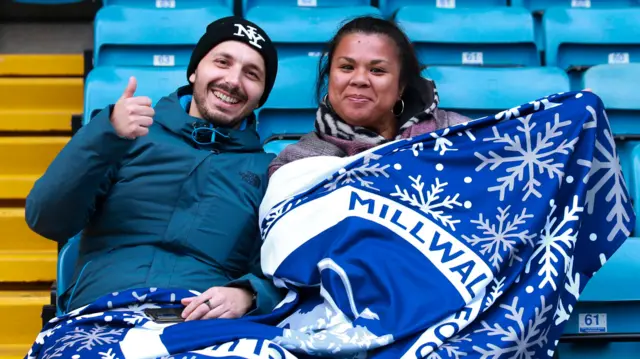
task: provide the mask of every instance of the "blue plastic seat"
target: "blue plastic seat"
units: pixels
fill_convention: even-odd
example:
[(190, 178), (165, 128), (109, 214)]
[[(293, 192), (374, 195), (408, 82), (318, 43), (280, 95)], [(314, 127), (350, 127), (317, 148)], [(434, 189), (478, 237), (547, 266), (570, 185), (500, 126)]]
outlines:
[(296, 56), (304, 56), (319, 57), (324, 50), (325, 44), (332, 38), (343, 23), (352, 18), (364, 15), (380, 16), (379, 10), (369, 6), (357, 6), (336, 8), (324, 8), (264, 6), (250, 8), (245, 17), (249, 20), (254, 22), (262, 27), (276, 45), (280, 59)]
[(234, 4), (233, 0), (102, 0), (104, 6), (121, 5), (131, 7), (158, 8), (176, 8), (180, 9), (185, 8), (201, 8), (213, 6), (219, 6), (226, 7), (233, 11)]
[(450, 9), (441, 9), (423, 6), (408, 6), (400, 9), (396, 16), (396, 20), (405, 31), (410, 39), (415, 45), (418, 56), (423, 63), (430, 65), (443, 65), (534, 66), (540, 65), (540, 59), (535, 43), (533, 16), (526, 10), (522, 8)]
[(186, 68), (120, 68), (108, 66), (94, 68), (88, 75), (85, 83), (83, 124), (85, 124), (99, 111), (103, 109), (110, 104), (114, 104), (119, 99), (127, 85), (130, 77), (135, 76), (137, 80), (137, 85), (136, 96), (146, 96), (151, 98), (154, 104), (161, 98), (175, 91), (179, 87), (187, 84), (186, 73)]
[(232, 15), (231, 9), (222, 6), (202, 8), (182, 9), (167, 9), (137, 8), (113, 5), (104, 7), (99, 10), (95, 18), (94, 49), (94, 66), (114, 65), (119, 66), (156, 66), (160, 67), (181, 66), (187, 67), (192, 50), (199, 39), (205, 31), (208, 24), (222, 17)]
[(434, 80), (440, 97), (440, 108), (457, 112), (466, 115), (473, 119), (495, 114), (500, 111), (553, 94), (570, 90), (569, 79), (565, 72), (557, 68), (540, 67), (524, 68), (491, 68), (469, 67), (431, 67), (423, 72), (424, 76)]
[(241, 0), (242, 14), (246, 15), (249, 10), (259, 6), (274, 6), (291, 8), (292, 7), (303, 7), (314, 8), (318, 7), (323, 8), (341, 7), (364, 6), (371, 6), (371, 0)]
[(405, 6), (419, 6), (454, 9), (455, 8), (472, 8), (495, 7), (507, 6), (508, 2), (507, 0), (426, 0), (428, 1), (420, 0), (379, 0), (379, 7), (385, 17), (392, 17), (396, 11)]
[[(584, 324), (589, 324), (604, 327), (603, 315), (606, 315), (606, 334), (640, 333), (640, 286), (637, 277), (640, 270), (640, 238), (629, 238), (587, 284), (565, 328), (564, 334), (579, 334), (581, 316), (583, 320), (583, 330), (588, 329)], [(636, 358), (640, 352), (640, 342), (630, 343), (598, 343), (588, 338), (584, 343), (560, 344), (558, 348), (559, 359), (596, 359), (605, 358), (609, 359)], [(601, 314), (597, 318), (593, 314)]]
[(584, 73), (583, 80), (583, 88), (590, 88), (601, 97), (607, 109), (607, 113), (610, 121), (613, 133), (617, 135), (640, 135), (640, 93), (637, 86), (640, 82), (640, 63), (617, 65), (601, 65), (592, 67)]
[[(58, 255), (56, 285), (56, 297), (58, 300), (71, 284), (75, 268), (79, 253), (80, 240), (81, 234), (70, 238), (60, 251)], [(58, 301), (56, 304), (56, 315), (59, 316), (65, 314), (67, 308), (63, 308)]]
[(578, 9), (550, 8), (544, 13), (543, 24), (546, 40), (546, 62), (548, 66), (555, 66), (565, 69), (588, 67), (600, 64), (615, 64), (631, 62), (640, 62), (640, 8), (616, 9)]
[(318, 69), (318, 59), (311, 57), (298, 57), (280, 60), (279, 64), (278, 75), (272, 91), (265, 105), (259, 109), (257, 116), (258, 120), (258, 132), (262, 141), (267, 142), (271, 139), (281, 136), (302, 135), (313, 130), (317, 105), (314, 92)]
[(293, 139), (275, 139), (265, 143), (263, 147), (265, 152), (270, 153), (277, 155), (289, 145), (297, 142), (297, 140)]
[(532, 11), (543, 11), (549, 8), (554, 7), (577, 8), (603, 8), (624, 7), (639, 6), (640, 2), (637, 0), (512, 0), (511, 2), (512, 6), (524, 7)]

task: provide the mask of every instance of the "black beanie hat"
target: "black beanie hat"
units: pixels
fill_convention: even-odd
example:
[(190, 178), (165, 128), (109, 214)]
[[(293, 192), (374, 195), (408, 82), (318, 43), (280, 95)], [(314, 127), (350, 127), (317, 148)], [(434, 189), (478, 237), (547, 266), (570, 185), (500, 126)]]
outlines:
[(187, 80), (195, 71), (199, 63), (214, 47), (223, 42), (232, 40), (242, 42), (248, 45), (259, 53), (263, 57), (265, 64), (265, 89), (258, 106), (262, 106), (265, 103), (273, 87), (277, 72), (278, 63), (277, 52), (266, 32), (255, 24), (241, 17), (235, 16), (231, 16), (216, 20), (207, 26), (205, 34), (201, 37), (192, 53), (187, 70)]

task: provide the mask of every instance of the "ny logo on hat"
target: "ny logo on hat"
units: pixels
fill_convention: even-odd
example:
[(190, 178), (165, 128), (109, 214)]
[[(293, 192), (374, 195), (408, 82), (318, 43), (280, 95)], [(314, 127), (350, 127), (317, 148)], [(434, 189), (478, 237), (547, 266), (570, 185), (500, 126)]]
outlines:
[(257, 42), (266, 40), (258, 33), (257, 34), (257, 29), (251, 26), (247, 26), (246, 28), (241, 24), (234, 24), (237, 28), (237, 32), (233, 35), (239, 36), (243, 36), (248, 38), (250, 43), (256, 47), (261, 49), (263, 47)]

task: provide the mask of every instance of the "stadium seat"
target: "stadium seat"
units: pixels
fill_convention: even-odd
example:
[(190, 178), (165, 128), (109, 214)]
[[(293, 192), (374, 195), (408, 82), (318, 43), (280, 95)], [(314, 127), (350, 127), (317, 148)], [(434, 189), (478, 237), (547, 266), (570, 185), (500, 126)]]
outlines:
[(247, 11), (258, 6), (275, 6), (292, 8), (290, 7), (309, 7), (313, 8), (318, 7), (323, 7), (327, 8), (336, 7), (361, 6), (367, 6), (371, 5), (371, 0), (295, 0), (241, 0), (242, 14), (247, 14)]
[(262, 141), (266, 142), (275, 137), (286, 135), (300, 135), (313, 131), (317, 104), (314, 91), (319, 59), (311, 57), (297, 57), (280, 60), (278, 74), (274, 87), (265, 105), (259, 109), (257, 116), (258, 120), (258, 131)]
[(158, 8), (169, 8), (171, 9), (176, 8), (180, 9), (189, 8), (201, 8), (213, 6), (219, 6), (226, 7), (233, 11), (234, 4), (233, 0), (102, 0), (104, 6), (119, 5), (131, 7)]
[(204, 8), (171, 9), (137, 8), (112, 5), (104, 7), (99, 10), (95, 18), (94, 49), (94, 63), (95, 67), (108, 65), (125, 66), (154, 66), (158, 67), (187, 66), (193, 49), (209, 23), (219, 18), (232, 15), (231, 9), (223, 6), (212, 6)]
[(440, 96), (440, 108), (457, 112), (467, 116), (473, 119), (495, 114), (500, 111), (553, 94), (570, 90), (568, 77), (562, 70), (555, 68), (540, 67), (526, 68), (489, 68), (467, 67), (431, 67), (423, 72), (424, 76), (434, 80)]
[(83, 75), (84, 63), (82, 54), (0, 54), (0, 76), (28, 76), (32, 77), (39, 76), (63, 76), (70, 77), (75, 76), (79, 77)]
[(304, 56), (319, 57), (324, 50), (325, 44), (332, 38), (343, 23), (352, 18), (364, 15), (373, 15), (380, 16), (379, 10), (369, 6), (356, 6), (337, 8), (323, 8), (264, 6), (250, 8), (245, 17), (249, 20), (259, 24), (271, 38), (278, 50), (279, 59), (295, 56)]
[[(72, 283), (73, 276), (80, 249), (80, 243), (81, 233), (67, 240), (67, 242), (60, 251), (58, 258), (57, 274), (56, 293), (56, 298), (59, 299)], [(56, 302), (56, 315), (60, 316), (66, 312), (66, 308), (63, 308)]]
[(543, 24), (546, 40), (546, 66), (556, 66), (566, 70), (574, 68), (582, 68), (602, 64), (616, 64), (634, 62), (640, 62), (640, 8), (616, 9), (582, 9), (550, 8), (544, 13)]
[(508, 2), (507, 0), (426, 0), (428, 1), (420, 0), (379, 0), (379, 7), (385, 17), (392, 17), (396, 11), (405, 6), (425, 6), (441, 8), (447, 8), (451, 9), (456, 8), (461, 8), (494, 7), (507, 6)]
[(86, 81), (85, 90), (85, 98), (83, 120), (84, 125), (98, 112), (110, 104), (114, 104), (119, 98), (126, 87), (130, 77), (135, 76), (137, 80), (137, 86), (136, 95), (147, 96), (151, 98), (154, 104), (162, 97), (174, 92), (177, 88), (187, 84), (186, 73), (186, 68), (121, 68), (106, 66), (104, 67), (94, 68), (89, 74)]
[(441, 9), (423, 6), (408, 6), (400, 9), (396, 16), (396, 21), (403, 27), (411, 41), (415, 43), (417, 54), (422, 62), (429, 65), (443, 65), (528, 66), (540, 66), (540, 59), (535, 43), (533, 17), (527, 10), (520, 8), (454, 9)]
[(276, 155), (277, 155), (289, 145), (297, 142), (297, 140), (293, 139), (275, 139), (265, 143), (264, 147), (264, 151), (268, 153), (272, 153)]
[(640, 3), (638, 0), (512, 0), (511, 2), (512, 6), (524, 7), (531, 11), (535, 11), (536, 12), (545, 10), (552, 7), (579, 8), (602, 8), (625, 7), (638, 6)]
[(583, 80), (583, 88), (590, 88), (601, 97), (607, 109), (607, 113), (611, 124), (612, 130), (615, 135), (640, 135), (640, 93), (637, 86), (640, 82), (640, 63), (634, 63), (632, 64), (610, 65), (601, 65), (592, 67), (584, 73)]
[[(572, 314), (566, 325), (564, 334), (579, 334), (582, 320), (582, 332), (597, 329), (586, 325), (597, 323), (605, 331), (601, 333), (610, 335), (640, 332), (640, 288), (637, 284), (637, 274), (640, 270), (640, 238), (631, 237), (627, 240), (586, 285)], [(594, 359), (598, 358), (625, 359), (637, 358), (640, 348), (640, 342), (630, 343), (614, 343), (597, 341), (591, 338), (587, 338), (583, 341), (572, 343), (561, 343), (558, 349), (559, 359)]]
[(0, 131), (40, 132), (45, 131), (71, 131), (71, 116), (82, 111), (82, 78), (46, 77), (24, 77), (0, 77)]
[(36, 179), (42, 175), (50, 163), (61, 149), (68, 141), (68, 137), (41, 136), (33, 137), (25, 137), (9, 136), (7, 137), (0, 137), (0, 200), (5, 199), (17, 200), (26, 198)]

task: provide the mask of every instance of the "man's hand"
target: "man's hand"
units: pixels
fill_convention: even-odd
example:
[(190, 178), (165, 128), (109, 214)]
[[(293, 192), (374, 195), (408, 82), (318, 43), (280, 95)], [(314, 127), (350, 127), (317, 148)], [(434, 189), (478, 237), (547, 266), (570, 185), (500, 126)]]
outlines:
[(131, 139), (147, 135), (150, 127), (153, 123), (154, 110), (151, 106), (153, 101), (148, 97), (134, 97), (137, 86), (137, 82), (135, 77), (131, 77), (127, 86), (122, 96), (116, 103), (110, 118), (112, 125), (119, 136), (124, 138)]
[(202, 319), (209, 319), (222, 318), (233, 319), (238, 318), (246, 314), (251, 307), (253, 302), (253, 294), (247, 290), (239, 288), (227, 287), (212, 287), (197, 297), (185, 298), (180, 302), (187, 307), (183, 311), (182, 316), (186, 321)]

